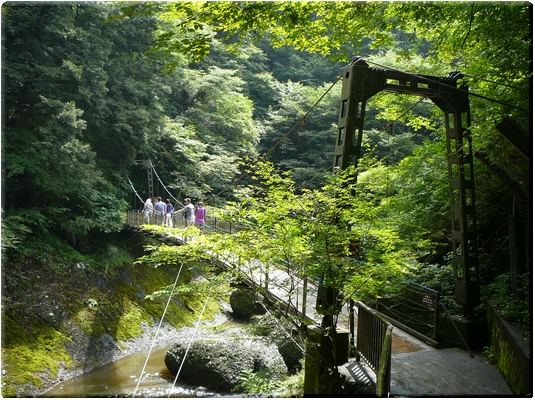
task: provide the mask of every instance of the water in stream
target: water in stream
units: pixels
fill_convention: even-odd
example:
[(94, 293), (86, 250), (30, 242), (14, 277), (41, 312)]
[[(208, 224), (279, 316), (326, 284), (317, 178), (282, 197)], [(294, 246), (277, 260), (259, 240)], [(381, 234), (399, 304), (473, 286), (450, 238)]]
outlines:
[(223, 394), (214, 392), (204, 388), (183, 385), (179, 378), (173, 388), (174, 377), (166, 367), (164, 361), (168, 346), (164, 348), (153, 350), (145, 368), (143, 381), (138, 385), (138, 380), (146, 360), (147, 354), (136, 354), (122, 358), (117, 361), (95, 369), (89, 372), (63, 382), (57, 385), (40, 397), (67, 397), (72, 398), (95, 397), (133, 397), (134, 393), (136, 398), (177, 397), (243, 397), (243, 394)]

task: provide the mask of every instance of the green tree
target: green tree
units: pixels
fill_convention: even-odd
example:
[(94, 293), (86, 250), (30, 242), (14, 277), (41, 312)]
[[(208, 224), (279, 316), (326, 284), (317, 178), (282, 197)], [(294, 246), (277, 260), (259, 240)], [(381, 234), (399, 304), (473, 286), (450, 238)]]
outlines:
[[(197, 200), (203, 200), (227, 188), (238, 172), (237, 159), (255, 154), (260, 131), (258, 124), (253, 118), (253, 103), (244, 93), (245, 82), (237, 76), (239, 69), (226, 68), (208, 67), (206, 71), (177, 67), (171, 75), (163, 77), (161, 86), (165, 88), (166, 98), (163, 109), (169, 113), (167, 117), (161, 116), (162, 122), (151, 136), (150, 140), (140, 157), (144, 159), (151, 159), (163, 183), (172, 189), (175, 197), (191, 197)], [(131, 167), (135, 187), (146, 187), (146, 176), (140, 168)], [(157, 193), (163, 197), (167, 193)]]
[(271, 108), (266, 118), (263, 136), (258, 147), (261, 154), (269, 153), (268, 158), (284, 170), (292, 171), (293, 177), (300, 186), (305, 184), (313, 189), (321, 187), (322, 179), (315, 179), (311, 183), (306, 182), (317, 177), (318, 173), (324, 172), (332, 166), (334, 154), (333, 138), (337, 135), (334, 118), (337, 114), (339, 105), (339, 86), (335, 86), (331, 83), (316, 87), (307, 86), (289, 81), (285, 83), (277, 83), (278, 105)]
[[(86, 4), (12, 3), (2, 8), (5, 33), (3, 37), (4, 64), (3, 77), (6, 106), (4, 110), (3, 133), (5, 155), (3, 166), (6, 187), (10, 188), (5, 204), (6, 213), (23, 215), (25, 222), (36, 232), (50, 230), (78, 243), (91, 231), (115, 231), (122, 228), (125, 203), (119, 199), (123, 196), (109, 182), (124, 165), (129, 162), (143, 144), (139, 139), (154, 119), (145, 118), (142, 98), (153, 98), (142, 89), (141, 79), (137, 85), (137, 99), (132, 90), (128, 95), (129, 102), (121, 102), (127, 93), (114, 84), (142, 78), (133, 74), (148, 69), (134, 66), (136, 55), (150, 47), (150, 20), (122, 21), (106, 26), (105, 19), (117, 9), (113, 4), (92, 5)], [(117, 46), (120, 37), (126, 38), (128, 32), (137, 39), (121, 49)], [(118, 65), (129, 66), (130, 70), (117, 71)], [(114, 75), (115, 70), (123, 75)]]
[(403, 159), (397, 166), (388, 169), (390, 189), (389, 208), (393, 219), (398, 227), (399, 235), (417, 252), (420, 262), (428, 264), (441, 263), (445, 257), (451, 250), (449, 239), (451, 229), (449, 210), (449, 191), (447, 169), (447, 161), (444, 141), (440, 140), (436, 143), (427, 142), (422, 146), (414, 150), (412, 155)]
[[(241, 225), (242, 229), (230, 234), (199, 235), (195, 228), (190, 228), (183, 234), (196, 235), (196, 239), (185, 246), (163, 246), (152, 248), (150, 253), (139, 261), (158, 265), (190, 258), (209, 260), (212, 254), (216, 254), (227, 263), (237, 280), (254, 280), (254, 276), (263, 276), (266, 282), (278, 280), (274, 270), (279, 269), (288, 271), (284, 299), (288, 303), (278, 310), (294, 327), (311, 340), (303, 326), (303, 319), (291, 311), (297, 306), (295, 297), (300, 283), (304, 280), (318, 281), (321, 276), (321, 285), (326, 288), (323, 304), (317, 311), (324, 315), (323, 322), (324, 334), (333, 340), (337, 323), (337, 317), (343, 304), (352, 299), (360, 299), (364, 296), (374, 296), (388, 291), (390, 282), (408, 271), (413, 262), (403, 240), (384, 216), (386, 211), (373, 192), (381, 191), (385, 188), (372, 179), (356, 184), (353, 177), (355, 171), (350, 170), (334, 176), (322, 190), (308, 190), (298, 193), (288, 173), (278, 172), (269, 162), (261, 162), (251, 166), (250, 173), (254, 184), (240, 189), (237, 202), (230, 203), (220, 212), (220, 217)], [(330, 366), (337, 376), (334, 380), (340, 380), (335, 366)], [(167, 228), (151, 228), (157, 232)], [(260, 290), (261, 296), (267, 296), (267, 292)]]

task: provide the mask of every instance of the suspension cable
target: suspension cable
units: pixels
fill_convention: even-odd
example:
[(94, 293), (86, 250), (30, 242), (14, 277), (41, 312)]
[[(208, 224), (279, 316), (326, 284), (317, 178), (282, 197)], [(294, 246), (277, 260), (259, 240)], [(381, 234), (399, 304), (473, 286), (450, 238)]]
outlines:
[(127, 173), (126, 175), (127, 179), (131, 187), (135, 194), (142, 203), (145, 204), (145, 202), (139, 195), (133, 185)]
[(387, 66), (365, 59), (364, 61), (368, 62), (377, 66), (407, 75), (416, 77), (429, 83), (437, 84), (442, 86), (446, 86), (448, 89), (474, 96), (488, 101), (500, 104), (506, 106), (510, 107), (529, 113), (529, 110), (500, 100), (495, 99), (453, 86), (437, 81), (427, 78), (418, 74), (408, 72), (399, 70), (392, 67)]
[(158, 180), (164, 189), (170, 196), (174, 200), (180, 205), (183, 207), (184, 207), (184, 205), (172, 195), (165, 185), (164, 185), (155, 169), (151, 161), (149, 160), (152, 169), (157, 177)]
[(182, 262), (179, 270), (172, 289), (166, 306), (154, 337), (148, 354), (137, 384), (135, 390), (133, 394), (133, 398), (135, 398), (138, 388), (142, 380), (144, 372), (154, 345), (156, 340), (167, 310), (171, 300), (172, 296), (177, 284), (180, 275), (182, 270), (183, 264)]
[(497, 82), (484, 78), (475, 75), (463, 73), (464, 76), (470, 77), (477, 81), (482, 81), (494, 84), (495, 85), (502, 86), (517, 90), (522, 90), (518, 87), (514, 86), (508, 84)]
[(314, 109), (320, 102), (330, 91), (338, 82), (344, 74), (340, 74), (337, 78), (332, 84), (316, 102), (290, 129), (272, 148), (265, 153), (265, 156), (269, 155), (291, 132), (306, 120), (306, 118)]
[(170, 397), (172, 390), (174, 387), (176, 383), (186, 358), (189, 351), (194, 338), (197, 332), (203, 315), (205, 311), (212, 292), (213, 287), (212, 287), (207, 297), (200, 315), (198, 320), (194, 331), (190, 338), (187, 348), (183, 357), (175, 378), (173, 385), (170, 391), (169, 392), (168, 398)]
[[(373, 136), (367, 139), (363, 144), (369, 143), (376, 137), (383, 132), (387, 132), (387, 128), (388, 129), (396, 122), (409, 112), (420, 103), (424, 101), (424, 98), (420, 98), (420, 99), (403, 112), (393, 121), (386, 125), (383, 129), (379, 131)], [(303, 188), (306, 184), (311, 182), (317, 178), (317, 177), (333, 168), (329, 167), (319, 172), (310, 179), (302, 183), (298, 188)]]
[[(279, 139), (262, 157), (266, 157), (279, 146), (282, 141), (301, 124), (306, 120), (306, 118), (314, 109), (320, 102), (330, 91), (338, 82), (344, 74), (340, 74), (337, 78), (331, 85), (323, 94), (295, 124), (290, 128), (288, 132)], [(249, 172), (244, 172), (242, 175), (232, 182), (232, 185), (228, 186), (220, 191), (216, 195), (212, 196), (212, 199), (217, 197), (228, 190), (246, 176)]]

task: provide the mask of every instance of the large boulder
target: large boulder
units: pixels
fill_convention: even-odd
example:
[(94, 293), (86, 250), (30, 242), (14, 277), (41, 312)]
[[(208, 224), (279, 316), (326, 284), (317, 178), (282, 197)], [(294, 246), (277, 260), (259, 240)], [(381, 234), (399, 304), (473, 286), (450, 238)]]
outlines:
[(235, 285), (233, 291), (230, 296), (230, 304), (233, 313), (236, 317), (246, 319), (254, 315), (263, 314), (266, 312), (264, 308), (259, 302), (260, 298), (255, 290), (245, 285)]
[[(238, 328), (234, 328), (218, 331), (203, 329), (196, 332), (193, 328), (184, 328), (184, 339), (177, 342), (168, 349), (165, 359), (165, 363), (168, 369), (175, 375), (180, 371), (179, 378), (188, 384), (203, 386), (218, 392), (230, 392), (239, 382), (240, 374), (263, 371), (267, 376), (277, 380), (283, 374), (287, 372), (287, 367), (275, 344), (267, 344), (262, 338), (252, 337), (243, 330)], [(187, 351), (191, 338), (195, 333), (194, 339)], [(184, 355), (185, 359), (181, 368), (181, 366)]]

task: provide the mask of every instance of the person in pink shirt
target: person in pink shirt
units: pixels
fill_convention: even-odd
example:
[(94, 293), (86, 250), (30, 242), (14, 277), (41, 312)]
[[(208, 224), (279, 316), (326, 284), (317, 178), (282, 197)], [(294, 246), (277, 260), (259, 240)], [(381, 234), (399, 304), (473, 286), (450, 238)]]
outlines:
[(201, 229), (203, 229), (205, 225), (206, 210), (203, 205), (203, 202), (199, 202), (195, 213), (195, 225)]

